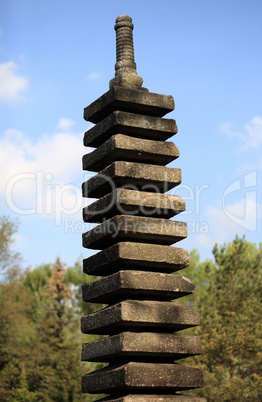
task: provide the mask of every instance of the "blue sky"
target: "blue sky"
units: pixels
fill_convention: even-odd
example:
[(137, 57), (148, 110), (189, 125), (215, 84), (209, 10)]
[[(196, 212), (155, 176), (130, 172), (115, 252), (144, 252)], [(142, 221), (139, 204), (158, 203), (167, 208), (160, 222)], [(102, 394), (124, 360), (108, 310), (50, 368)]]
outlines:
[(53, 262), (58, 255), (67, 265), (73, 264), (81, 255), (85, 257), (92, 253), (81, 246), (81, 233), (88, 228), (82, 223), (81, 210), (84, 203), (81, 198), (80, 185), (86, 176), (81, 170), (81, 157), (86, 151), (82, 145), (83, 134), (91, 125), (82, 118), (83, 108), (108, 90), (108, 82), (114, 75), (115, 53), (115, 40), (114, 21), (119, 14), (131, 15), (135, 28), (134, 33), (135, 55), (138, 74), (144, 78), (144, 85), (149, 91), (175, 96), (176, 110), (165, 117), (176, 118), (179, 133), (172, 139), (180, 149), (181, 156), (169, 166), (182, 168), (183, 183), (174, 193), (183, 195), (187, 203), (187, 212), (178, 218), (188, 222), (189, 236), (178, 245), (189, 250), (197, 247), (203, 259), (210, 256), (214, 242), (224, 243), (233, 240), (236, 234), (256, 243), (261, 241), (262, 198), (261, 191), (262, 165), (262, 55), (261, 51), (262, 29), (262, 4), (260, 0), (182, 1), (144, 1), (24, 0), (2, 0), (0, 6), (0, 143), (1, 181), (0, 185), (1, 213), (20, 220), (20, 227), (14, 247), (24, 256), (24, 264), (33, 266), (46, 262)]

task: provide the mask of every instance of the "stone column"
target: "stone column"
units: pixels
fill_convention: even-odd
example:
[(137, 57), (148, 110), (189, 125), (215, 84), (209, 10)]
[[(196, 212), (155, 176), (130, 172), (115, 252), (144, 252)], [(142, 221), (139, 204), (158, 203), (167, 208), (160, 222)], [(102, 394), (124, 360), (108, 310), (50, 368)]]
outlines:
[(117, 52), (116, 75), (110, 82), (110, 90), (84, 109), (84, 119), (96, 124), (84, 134), (84, 145), (95, 149), (83, 157), (83, 169), (97, 173), (82, 185), (83, 196), (98, 199), (83, 209), (83, 221), (98, 223), (96, 227), (83, 234), (83, 247), (101, 251), (83, 261), (84, 273), (102, 278), (83, 286), (83, 300), (89, 303), (103, 303), (108, 306), (82, 318), (82, 333), (108, 336), (83, 345), (82, 360), (109, 363), (105, 368), (91, 372), (83, 376), (82, 386), (83, 392), (94, 394), (104, 393), (109, 395), (105, 400), (113, 402), (169, 402), (174, 401), (202, 402), (206, 399), (179, 395), (180, 391), (204, 386), (201, 370), (179, 364), (179, 359), (202, 353), (200, 340), (197, 336), (180, 334), (180, 330), (199, 325), (199, 313), (195, 307), (179, 304), (171, 301), (192, 293), (195, 286), (186, 278), (174, 273), (189, 265), (189, 257), (187, 251), (171, 245), (187, 237), (187, 227), (185, 223), (170, 219), (185, 210), (185, 202), (178, 196), (164, 193), (181, 183), (181, 170), (165, 166), (178, 157), (180, 152), (173, 142), (165, 141), (177, 133), (176, 121), (162, 117), (174, 109), (173, 97), (152, 93), (142, 87), (142, 78), (137, 75), (134, 55), (132, 29), (133, 25), (130, 17), (123, 15), (116, 19)]

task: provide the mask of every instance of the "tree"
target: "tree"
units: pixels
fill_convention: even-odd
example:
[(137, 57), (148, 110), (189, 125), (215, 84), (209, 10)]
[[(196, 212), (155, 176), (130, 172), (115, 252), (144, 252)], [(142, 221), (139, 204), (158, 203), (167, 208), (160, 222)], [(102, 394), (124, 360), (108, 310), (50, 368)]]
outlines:
[(81, 375), (96, 367), (96, 363), (81, 363), (80, 359), (82, 343), (91, 340), (97, 336), (82, 335), (80, 331), (80, 317), (88, 312), (95, 311), (99, 306), (82, 302), (81, 285), (91, 278), (83, 274), (80, 262), (71, 267), (65, 269), (58, 259), (54, 264), (47, 264), (39, 266), (31, 270), (22, 270), (20, 263), (20, 256), (12, 250), (13, 242), (13, 237), (17, 229), (17, 224), (4, 216), (0, 221), (0, 267), (2, 274), (0, 285), (0, 400), (16, 402), (40, 401), (51, 402), (92, 401), (95, 397), (81, 394)]
[(17, 275), (20, 270), (20, 266), (21, 258), (20, 254), (12, 250), (12, 246), (14, 242), (14, 235), (18, 229), (18, 223), (12, 220), (6, 216), (2, 216), (0, 219), (0, 274), (10, 278)]
[(17, 278), (15, 281), (1, 284), (0, 287), (0, 373), (0, 399), (6, 401), (21, 401), (36, 400), (28, 389), (27, 399), (20, 399), (16, 393), (20, 388), (21, 394), (25, 398), (25, 393), (26, 381), (25, 374), (27, 365), (31, 358), (31, 352), (35, 337), (35, 332), (30, 319), (34, 312), (33, 303), (33, 297)]
[(193, 259), (195, 269), (201, 273), (195, 281), (197, 288), (201, 288), (196, 294), (194, 303), (200, 310), (202, 325), (196, 330), (202, 336), (203, 355), (194, 359), (194, 365), (204, 369), (207, 386), (202, 390), (196, 391), (196, 395), (203, 396), (209, 401), (262, 401), (262, 374), (261, 369), (262, 365), (261, 316), (261, 295), (262, 255), (262, 246), (257, 247), (243, 238), (236, 237), (231, 244), (220, 246), (216, 245), (213, 250), (215, 264), (209, 261), (201, 263)]
[[(37, 395), (38, 401), (54, 401), (61, 402), (78, 401), (82, 400), (79, 385), (81, 374), (81, 370), (79, 362), (79, 343), (77, 337), (75, 337), (75, 326), (78, 325), (77, 318), (72, 312), (70, 303), (71, 295), (70, 289), (65, 282), (65, 270), (61, 265), (58, 259), (51, 270), (51, 277), (45, 279), (45, 271), (41, 270), (42, 276), (39, 282), (39, 275), (28, 275), (26, 283), (36, 292), (39, 303), (38, 319), (35, 327), (36, 333), (36, 341), (32, 351), (33, 361), (28, 371), (28, 381), (29, 389)], [(35, 285), (40, 283), (44, 286), (41, 287)], [(37, 279), (36, 283), (33, 280)]]
[(27, 273), (24, 283), (34, 293), (37, 310), (33, 317), (35, 324), (35, 341), (34, 346), (31, 350), (31, 361), (27, 371), (28, 389), (37, 396), (37, 401), (55, 402), (88, 401), (94, 400), (89, 396), (81, 395), (81, 375), (90, 369), (91, 365), (87, 364), (84, 370), (80, 360), (83, 337), (80, 332), (80, 317), (83, 313), (81, 309), (82, 304), (80, 300), (81, 290), (79, 286), (83, 281), (83, 276), (78, 263), (72, 268), (63, 268), (61, 263), (58, 259), (55, 264), (39, 267)]
[[(32, 298), (30, 294), (21, 284), (22, 273), (20, 265), (21, 259), (19, 254), (12, 250), (12, 246), (14, 241), (13, 237), (18, 227), (17, 223), (4, 216), (0, 218), (0, 259), (1, 279), (3, 283), (0, 283), (0, 387), (0, 399), (7, 401), (34, 401), (34, 394), (26, 390), (26, 381), (22, 367), (28, 357), (33, 333), (29, 318), (32, 312)], [(20, 398), (21, 394), (23, 399)]]

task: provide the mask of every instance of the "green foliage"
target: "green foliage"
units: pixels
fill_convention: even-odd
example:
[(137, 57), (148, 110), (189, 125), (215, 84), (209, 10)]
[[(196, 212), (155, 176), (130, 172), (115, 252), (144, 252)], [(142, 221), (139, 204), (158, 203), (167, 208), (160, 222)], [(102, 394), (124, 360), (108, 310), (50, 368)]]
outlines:
[[(257, 401), (262, 400), (262, 359), (261, 320), (262, 306), (261, 301), (262, 247), (257, 247), (243, 239), (236, 237), (232, 243), (220, 247), (216, 245), (213, 250), (215, 264), (209, 261), (202, 263), (193, 254), (192, 263), (189, 271), (194, 272), (193, 279), (197, 287), (194, 303), (200, 310), (202, 325), (196, 330), (202, 336), (203, 356), (193, 359), (192, 365), (197, 366), (203, 369), (207, 386), (202, 390), (196, 391), (196, 395), (206, 397), (208, 401)], [(190, 363), (187, 358), (186, 364)]]
[(20, 268), (21, 256), (17, 253), (12, 250), (12, 245), (14, 241), (14, 235), (18, 229), (18, 223), (11, 221), (8, 217), (4, 216), (0, 218), (0, 275), (4, 275), (8, 279), (15, 278)]
[[(101, 365), (80, 362), (81, 344), (93, 340), (97, 336), (82, 335), (79, 328), (80, 317), (101, 308), (101, 306), (82, 302), (81, 285), (92, 278), (83, 274), (80, 262), (65, 269), (59, 260), (52, 264), (42, 265), (32, 270), (22, 271), (20, 267), (20, 257), (11, 251), (12, 238), (18, 226), (7, 218), (1, 218), (0, 223), (0, 266), (5, 275), (0, 284), (0, 401), (32, 401), (49, 402), (94, 401), (98, 396), (82, 395), (80, 388), (81, 375)], [(203, 355), (185, 360), (185, 364), (201, 368), (204, 372), (207, 386), (203, 389), (195, 391), (195, 395), (205, 397), (210, 401), (225, 402), (262, 400), (262, 383), (261, 298), (262, 246), (257, 247), (243, 239), (236, 238), (231, 243), (221, 246), (216, 245), (213, 250), (214, 260), (200, 262), (200, 257), (196, 250), (191, 251), (191, 262), (189, 268), (179, 273), (191, 279), (196, 286), (195, 294), (176, 301), (196, 306), (200, 309), (202, 325), (191, 332), (202, 335)]]
[[(72, 302), (75, 283), (71, 292), (71, 282), (66, 283), (66, 271), (58, 261), (52, 266), (39, 267), (34, 270), (21, 273), (19, 281), (6, 282), (0, 285), (0, 400), (13, 401), (50, 401), (64, 402), (93, 400), (89, 397), (81, 394), (81, 375), (93, 368), (88, 362), (85, 366), (80, 362), (81, 346), (84, 338), (80, 332), (80, 317), (84, 313)], [(87, 337), (86, 342), (92, 338)]]
[[(81, 347), (84, 338), (80, 331), (80, 318), (83, 314), (80, 285), (85, 282), (86, 276), (80, 271), (80, 263), (76, 263), (74, 267), (64, 269), (58, 259), (54, 264), (43, 265), (31, 270), (22, 271), (19, 264), (16, 260), (16, 255), (11, 252), (12, 237), (17, 226), (5, 217), (0, 224), (0, 261), (5, 271), (16, 267), (15, 274), (7, 274), (3, 283), (0, 284), (0, 400), (7, 401), (40, 401), (51, 402), (90, 401), (94, 399), (90, 396), (81, 395), (81, 375), (95, 368), (90, 363), (80, 363)], [(90, 341), (91, 337), (86, 336), (85, 341)], [(92, 312), (92, 304), (88, 309)]]

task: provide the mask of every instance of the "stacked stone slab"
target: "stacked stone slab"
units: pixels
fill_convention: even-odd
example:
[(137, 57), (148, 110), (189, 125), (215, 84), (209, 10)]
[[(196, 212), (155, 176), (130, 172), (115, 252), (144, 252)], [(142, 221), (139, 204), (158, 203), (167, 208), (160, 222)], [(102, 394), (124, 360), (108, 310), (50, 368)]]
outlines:
[(108, 336), (83, 345), (82, 361), (109, 363), (106, 367), (89, 373), (83, 376), (82, 386), (83, 392), (110, 395), (103, 401), (136, 402), (204, 401), (205, 399), (179, 395), (179, 391), (203, 387), (203, 376), (200, 370), (177, 363), (179, 359), (202, 353), (198, 336), (181, 334), (177, 331), (199, 325), (199, 313), (195, 307), (175, 303), (173, 300), (192, 293), (195, 287), (187, 278), (173, 273), (189, 265), (189, 257), (187, 251), (171, 245), (187, 237), (187, 228), (185, 223), (169, 219), (185, 210), (185, 204), (181, 197), (165, 193), (181, 183), (181, 169), (165, 167), (179, 156), (178, 148), (168, 139), (178, 132), (175, 120), (162, 117), (174, 109), (173, 97), (152, 93), (142, 87), (142, 78), (137, 75), (134, 57), (132, 32), (133, 28), (131, 17), (123, 15), (116, 19), (117, 58), (115, 78), (110, 81), (110, 90), (90, 105), (84, 109), (84, 119), (96, 124), (84, 134), (84, 145), (96, 149), (83, 157), (83, 169), (95, 172), (94, 176), (83, 184), (83, 196), (98, 199), (83, 209), (83, 221), (99, 224), (94, 228), (83, 234), (83, 246), (99, 252), (83, 261), (84, 273), (102, 277), (83, 286), (83, 298), (85, 302), (107, 304), (105, 308), (82, 318), (82, 333)]

